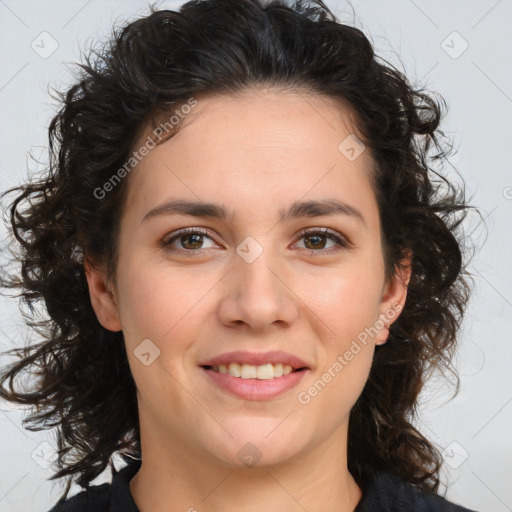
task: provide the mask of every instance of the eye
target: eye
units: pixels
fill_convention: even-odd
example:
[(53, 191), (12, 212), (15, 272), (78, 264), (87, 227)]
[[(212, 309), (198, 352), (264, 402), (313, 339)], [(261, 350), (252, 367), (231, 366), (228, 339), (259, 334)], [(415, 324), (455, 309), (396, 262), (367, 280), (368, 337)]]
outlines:
[[(197, 228), (185, 228), (170, 235), (162, 240), (162, 246), (167, 249), (181, 252), (194, 253), (198, 253), (204, 249), (208, 249), (210, 247), (204, 247), (204, 239), (213, 240), (208, 231)], [(333, 242), (335, 251), (340, 248), (349, 248), (350, 244), (342, 235), (328, 228), (310, 228), (301, 232), (299, 239), (305, 239), (305, 244), (313, 248), (304, 248), (309, 254), (315, 256), (333, 252), (331, 247), (326, 250), (325, 246), (327, 241)], [(179, 243), (182, 247), (175, 247), (175, 243)]]
[(186, 228), (171, 234), (171, 238), (167, 237), (162, 240), (162, 245), (164, 248), (172, 250), (176, 240), (181, 246), (181, 248), (174, 248), (174, 250), (191, 253), (192, 252), (197, 252), (206, 247), (202, 247), (204, 237), (212, 240), (207, 231), (196, 228)]
[(333, 252), (332, 250), (325, 250), (326, 239), (334, 242), (335, 252), (341, 248), (339, 247), (346, 248), (350, 247), (350, 243), (340, 234), (328, 228), (312, 228), (301, 232), (300, 239), (305, 239), (305, 245), (308, 245), (314, 249), (308, 248), (304, 249), (311, 255), (315, 256)]

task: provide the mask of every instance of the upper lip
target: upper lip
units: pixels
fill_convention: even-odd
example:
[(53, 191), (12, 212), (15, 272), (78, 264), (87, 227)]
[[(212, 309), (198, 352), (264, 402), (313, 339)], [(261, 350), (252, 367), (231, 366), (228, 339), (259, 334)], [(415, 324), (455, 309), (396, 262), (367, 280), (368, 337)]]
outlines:
[(299, 358), (291, 354), (281, 351), (271, 351), (260, 353), (241, 351), (235, 351), (222, 354), (200, 363), (200, 366), (209, 366), (226, 365), (233, 363), (245, 364), (258, 366), (270, 363), (288, 365), (292, 366), (294, 370), (302, 368), (308, 368), (307, 364)]

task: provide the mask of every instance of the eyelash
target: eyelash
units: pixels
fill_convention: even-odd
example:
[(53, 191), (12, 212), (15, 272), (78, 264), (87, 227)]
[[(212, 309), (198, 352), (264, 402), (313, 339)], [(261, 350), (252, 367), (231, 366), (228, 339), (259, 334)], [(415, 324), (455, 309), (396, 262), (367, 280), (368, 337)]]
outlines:
[[(172, 237), (165, 237), (162, 241), (162, 246), (166, 249), (184, 253), (195, 254), (202, 253), (202, 251), (207, 249), (195, 249), (190, 250), (184, 249), (168, 249), (174, 241), (187, 234), (196, 234), (207, 237), (213, 240), (208, 231), (197, 228), (185, 228), (174, 233), (171, 233)], [(339, 250), (342, 248), (349, 248), (351, 244), (343, 237), (336, 232), (328, 228), (309, 228), (299, 233), (299, 240), (305, 236), (310, 235), (315, 235), (320, 234), (337, 243), (338, 247), (335, 251)], [(332, 253), (334, 248), (329, 249), (302, 249), (312, 256), (319, 256)]]

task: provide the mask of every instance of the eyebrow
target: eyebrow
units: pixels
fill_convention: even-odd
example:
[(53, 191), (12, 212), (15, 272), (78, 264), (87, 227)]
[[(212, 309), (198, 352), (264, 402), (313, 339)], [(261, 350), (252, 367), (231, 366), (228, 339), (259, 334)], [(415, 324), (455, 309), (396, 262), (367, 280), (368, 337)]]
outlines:
[[(364, 217), (358, 209), (337, 199), (323, 199), (325, 200), (295, 201), (287, 210), (279, 209), (280, 221), (288, 221), (295, 218), (311, 217), (333, 215), (342, 215), (352, 217), (360, 221), (366, 225)], [(234, 217), (234, 213), (221, 205), (213, 203), (185, 201), (186, 200), (171, 200), (152, 209), (143, 217), (141, 223), (158, 216), (183, 215), (224, 220)]]

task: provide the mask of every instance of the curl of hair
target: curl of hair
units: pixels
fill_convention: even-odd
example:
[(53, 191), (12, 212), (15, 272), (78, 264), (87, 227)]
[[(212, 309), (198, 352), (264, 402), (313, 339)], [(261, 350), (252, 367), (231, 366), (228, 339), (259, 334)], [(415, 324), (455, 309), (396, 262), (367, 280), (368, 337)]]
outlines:
[[(14, 351), (18, 358), (1, 376), (0, 397), (36, 408), (26, 423), (31, 430), (56, 427), (58, 434), (58, 470), (52, 478), (76, 475), (78, 484), (85, 487), (106, 468), (115, 452), (126, 458), (141, 456), (136, 391), (127, 360), (122, 332), (113, 333), (100, 326), (91, 304), (83, 264), (84, 254), (106, 265), (114, 276), (120, 216), (128, 178), (99, 200), (95, 194), (130, 157), (141, 128), (191, 98), (212, 93), (235, 94), (254, 86), (276, 86), (337, 99), (355, 111), (359, 135), (375, 160), (373, 183), (379, 207), (388, 278), (410, 253), (412, 272), (405, 309), (391, 327), (388, 342), (377, 348), (367, 384), (350, 414), (348, 464), (354, 477), (359, 479), (363, 463), (383, 468), (424, 489), (438, 490), (441, 459), (438, 450), (413, 425), (418, 397), (428, 376), (436, 369), (449, 369), (458, 331), (470, 293), (458, 233), (468, 207), (463, 193), (432, 167), (432, 162), (441, 162), (447, 154), (440, 142), (443, 103), (421, 89), (415, 90), (398, 70), (375, 56), (371, 44), (359, 29), (340, 23), (321, 1), (297, 1), (292, 7), (280, 0), (263, 4), (256, 0), (197, 0), (183, 5), (179, 12), (154, 10), (147, 16), (116, 29), (106, 46), (87, 55), (74, 85), (58, 97), (62, 105), (49, 126), (49, 168), (44, 176), (5, 193), (19, 192), (8, 211), (10, 227), (19, 247), (20, 273), (4, 278), (4, 287), (20, 289), (22, 304), (30, 306), (25, 321), (42, 336), (42, 341)], [(36, 378), (29, 390), (16, 389), (15, 380), (25, 373)], [(35, 321), (34, 305), (42, 301), (48, 318)]]

